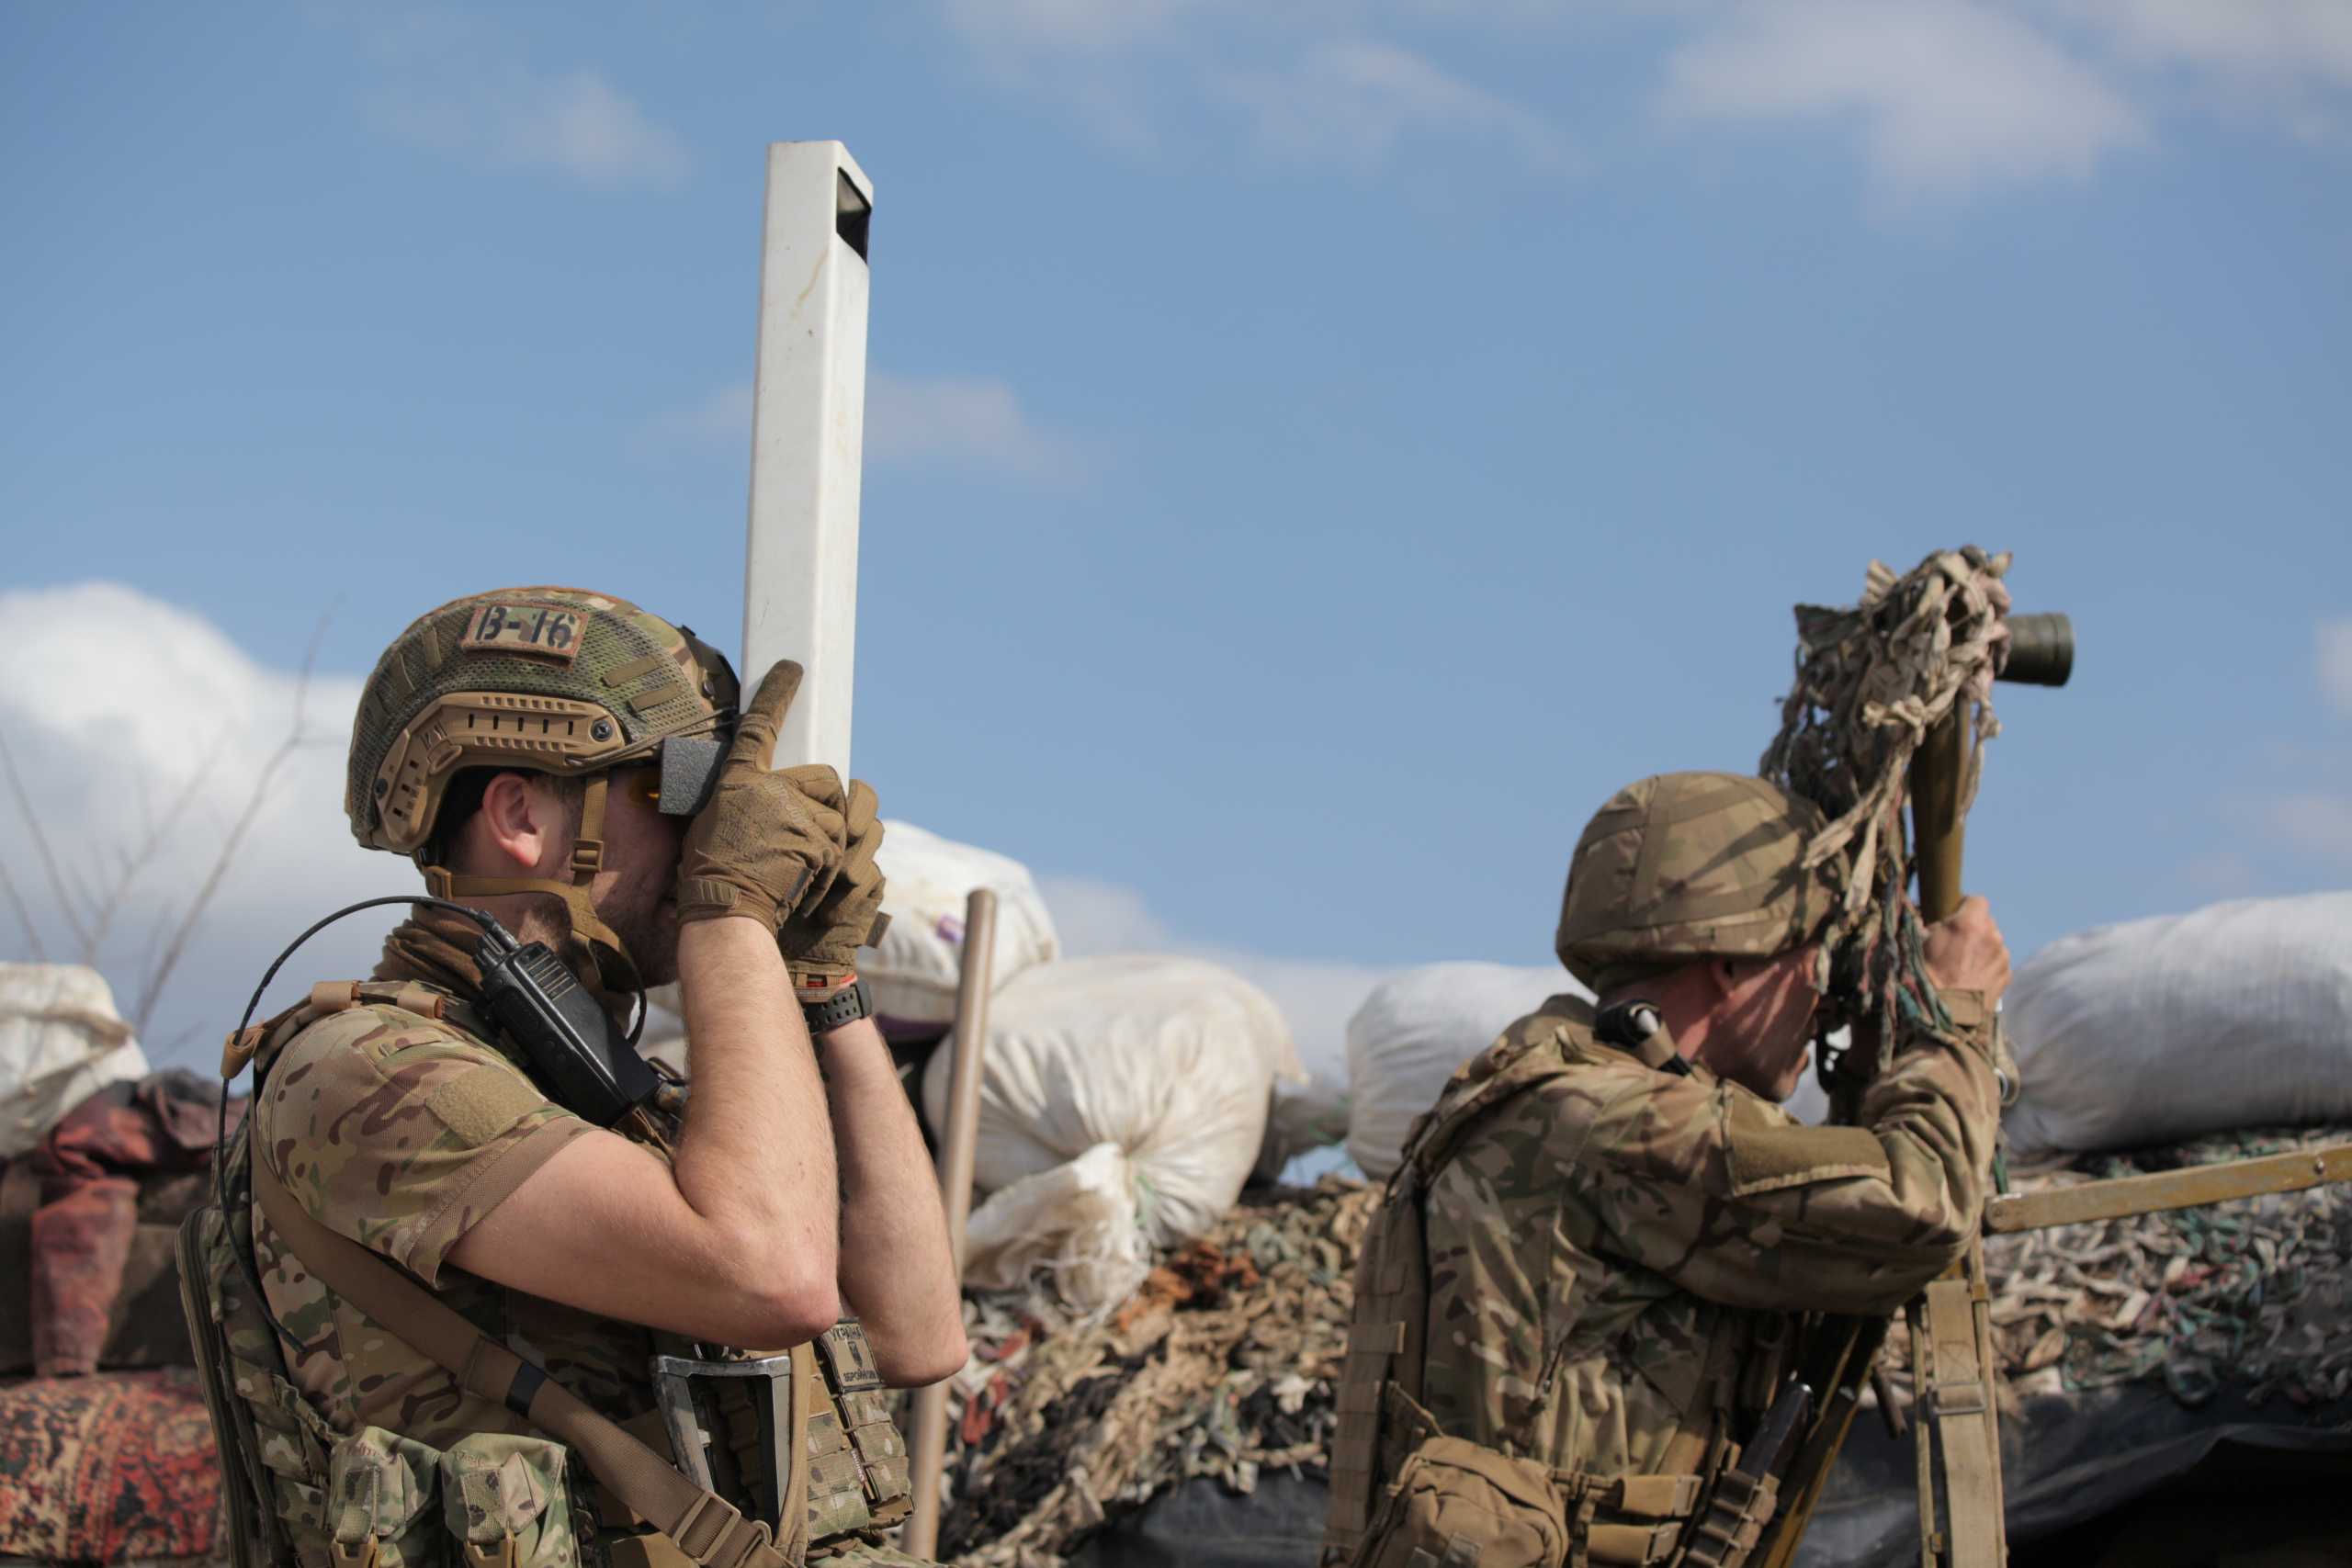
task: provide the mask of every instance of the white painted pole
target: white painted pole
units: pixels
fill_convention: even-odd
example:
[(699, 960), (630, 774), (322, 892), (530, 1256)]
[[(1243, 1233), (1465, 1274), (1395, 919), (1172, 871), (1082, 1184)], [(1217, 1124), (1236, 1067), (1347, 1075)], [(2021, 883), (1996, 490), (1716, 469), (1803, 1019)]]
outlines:
[(841, 141), (772, 143), (768, 156), (746, 566), (742, 678), (747, 694), (771, 663), (788, 657), (805, 666), (805, 680), (775, 749), (777, 767), (821, 761), (849, 773), (869, 282), (865, 243), (873, 203), (871, 185)]

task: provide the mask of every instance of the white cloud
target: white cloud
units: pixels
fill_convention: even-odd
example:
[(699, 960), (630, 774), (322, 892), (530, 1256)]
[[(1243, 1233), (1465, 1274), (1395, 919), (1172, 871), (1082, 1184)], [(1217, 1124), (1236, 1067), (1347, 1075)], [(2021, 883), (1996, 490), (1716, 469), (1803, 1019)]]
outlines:
[(1382, 41), (1350, 39), (1314, 44), (1293, 67), (1227, 73), (1217, 89), (1249, 116), (1255, 142), (1270, 154), (1304, 163), (1332, 163), (1368, 174), (1392, 162), (1402, 141), (1418, 136), (1462, 136), (1493, 141), (1532, 170), (1559, 170), (1568, 164), (1566, 137), (1541, 115), (1445, 72), (1421, 56)]
[(1050, 874), (1037, 878), (1039, 889), (1052, 916), (1061, 954), (1072, 958), (1166, 949), (1173, 944), (1173, 934), (1149, 908), (1144, 897), (1134, 889), (1086, 877)]
[(866, 455), (878, 463), (930, 464), (981, 470), (1035, 481), (1063, 482), (1083, 478), (1092, 464), (1078, 442), (1033, 422), (1012, 388), (1000, 379), (952, 376), (913, 377), (876, 373), (868, 377), (865, 424)]
[[(258, 663), (200, 616), (116, 583), (0, 592), (0, 618), (22, 637), (0, 673), (0, 727), (83, 923), (158, 821), (186, 795), (186, 809), (133, 875), (96, 957), (127, 1016), (133, 1010), (162, 936), (176, 926), (253, 795), (265, 761), (293, 731), (297, 671)], [(419, 891), (413, 873), (397, 857), (358, 849), (341, 812), (345, 752), (360, 681), (345, 674), (312, 679), (302, 711), (305, 736), (275, 776), (261, 814), (172, 976), (145, 1042), (157, 1064), (206, 1065), (268, 961), (288, 939), (334, 907), (379, 893)], [(52, 961), (74, 960), (81, 946), (12, 795), (0, 800), (0, 857)], [(350, 978), (366, 974), (387, 919), (372, 911), (330, 930), (288, 964), (288, 979)], [(35, 956), (13, 909), (0, 909), (0, 954)], [(295, 655), (311, 628), (299, 618), (274, 628), (286, 651)]]
[(2352, 85), (2352, 8), (2336, 0), (2059, 0), (2061, 12), (2109, 33), (2120, 52), (2143, 63), (2194, 66), (2243, 75), (2286, 77), (2308, 74)]
[(721, 387), (691, 404), (656, 413), (646, 420), (631, 436), (632, 448), (645, 456), (673, 452), (728, 452), (748, 460), (753, 410), (753, 385), (747, 381)]
[[(954, 376), (920, 377), (870, 371), (866, 391), (864, 453), (869, 464), (942, 467), (1039, 483), (1070, 483), (1087, 477), (1093, 466), (1092, 456), (1079, 441), (1034, 422), (1011, 387), (1000, 379)], [(741, 458), (750, 452), (754, 389), (745, 381), (720, 388), (691, 404), (653, 414), (632, 434), (631, 445), (642, 456), (676, 452), (722, 453)]]
[(977, 47), (1005, 60), (1047, 53), (1101, 56), (1125, 52), (1160, 37), (1179, 19), (1218, 10), (1216, 0), (943, 0), (942, 8), (949, 24)]
[(1568, 163), (1566, 136), (1541, 113), (1470, 81), (1423, 54), (1364, 33), (1396, 10), (1408, 26), (1426, 21), (1420, 4), (1364, 5), (1328, 0), (1272, 8), (1223, 0), (940, 0), (944, 17), (988, 73), (1010, 89), (1058, 103), (1111, 143), (1134, 151), (1159, 151), (1171, 143), (1159, 128), (1182, 125), (1186, 141), (1197, 141), (1204, 107), (1237, 116), (1241, 142), (1254, 152), (1295, 164), (1333, 165), (1363, 174), (1411, 161), (1419, 144), (1434, 140), (1486, 141), (1513, 165), (1541, 175), (1555, 173)]
[(2113, 86), (2017, 16), (1974, 0), (1790, 0), (1718, 11), (1669, 56), (1659, 103), (1668, 118), (1684, 122), (1849, 119), (1859, 124), (1869, 165), (1883, 189), (1900, 195), (1951, 195), (1995, 185), (2088, 176), (2107, 156), (2142, 143), (2147, 132), (2137, 111)]
[(2352, 716), (2352, 618), (2321, 624), (2316, 634), (2316, 675), (2321, 689), (2330, 705), (2340, 714)]
[(2352, 797), (2304, 793), (2283, 796), (2273, 801), (2268, 807), (2268, 825), (2275, 834), (2304, 851), (2332, 860), (2352, 864)]
[(404, 73), (379, 96), (376, 112), (385, 129), (415, 144), (499, 168), (551, 172), (582, 184), (604, 186), (632, 185), (673, 186), (684, 179), (691, 164), (685, 143), (675, 132), (656, 123), (595, 71), (579, 70), (554, 76), (468, 65)]

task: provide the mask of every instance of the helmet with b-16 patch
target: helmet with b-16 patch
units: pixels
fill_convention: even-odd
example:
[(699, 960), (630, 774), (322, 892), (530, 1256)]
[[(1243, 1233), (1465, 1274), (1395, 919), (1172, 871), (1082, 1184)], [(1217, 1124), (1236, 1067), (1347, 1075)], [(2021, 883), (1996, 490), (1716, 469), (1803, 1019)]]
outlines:
[[(576, 934), (628, 956), (588, 903), (588, 887), (600, 864), (605, 776), (614, 767), (646, 765), (662, 769), (659, 809), (689, 816), (707, 795), (734, 724), (740, 687), (725, 658), (691, 632), (616, 597), (558, 586), (527, 586), (475, 594), (446, 604), (413, 621), (383, 653), (360, 694), (349, 754), (345, 808), (361, 846), (411, 854), (425, 871), (431, 890), (442, 897), (532, 891), (554, 893), (571, 905)], [(587, 781), (569, 882), (458, 876), (431, 863), (443, 801), (453, 779), (472, 768), (529, 771)]]

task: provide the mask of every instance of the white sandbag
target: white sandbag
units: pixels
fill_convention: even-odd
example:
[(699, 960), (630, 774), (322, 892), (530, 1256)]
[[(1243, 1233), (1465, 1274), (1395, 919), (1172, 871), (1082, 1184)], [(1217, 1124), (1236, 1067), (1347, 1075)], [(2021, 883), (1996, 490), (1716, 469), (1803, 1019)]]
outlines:
[(1130, 1298), (1151, 1269), (1150, 1250), (1137, 1220), (1135, 1202), (1137, 1175), (1117, 1144), (1105, 1142), (1072, 1159), (992, 1192), (968, 1217), (965, 1282), (982, 1289), (1019, 1289), (1034, 1275), (1045, 1276), (1065, 1303), (1085, 1314), (1104, 1310)]
[(989, 887), (997, 897), (992, 986), (1001, 988), (1030, 967), (1055, 958), (1059, 949), (1051, 917), (1027, 868), (1008, 857), (942, 838), (911, 824), (886, 819), (885, 836), (876, 858), (887, 881), (883, 908), (892, 921), (877, 949), (861, 955), (858, 971), (869, 985), (877, 1014), (896, 1024), (952, 1025), (959, 981), (968, 897), (977, 888)]
[(95, 969), (74, 964), (0, 963), (0, 1158), (12, 1158), (32, 1148), (59, 1119), (90, 1094), (115, 1082), (143, 1077), (151, 1068), (129, 1025), (119, 1016), (108, 983)]
[(1454, 962), (1425, 965), (1402, 972), (1377, 985), (1350, 1021), (1346, 1032), (1350, 1083), (1348, 1150), (1359, 1167), (1374, 1180), (1393, 1173), (1413, 1121), (1433, 1103), (1454, 1070), (1495, 1041), (1504, 1028), (1557, 993), (1589, 994), (1560, 965), (1523, 967), (1480, 962)]
[(1301, 1154), (1343, 1142), (1347, 1134), (1347, 1068), (1344, 1025), (1378, 977), (1374, 972), (1346, 963), (1244, 958), (1233, 961), (1243, 977), (1261, 987), (1283, 1013), (1294, 1049), (1279, 1066), (1265, 1139), (1251, 1179), (1269, 1182), (1280, 1179), (1285, 1168)]
[[(1132, 1206), (1151, 1246), (1170, 1247), (1203, 1233), (1231, 1207), (1259, 1153), (1273, 1077), (1273, 1066), (1287, 1051), (1287, 1028), (1270, 998), (1235, 975), (1204, 961), (1167, 955), (1125, 955), (1070, 960), (1032, 967), (992, 997), (974, 1174), (980, 1189), (1002, 1189), (1076, 1159), (1102, 1143), (1114, 1144), (1132, 1168)], [(945, 1126), (953, 1038), (935, 1052), (923, 1078), (923, 1104), (932, 1126)]]
[(2095, 1149), (2170, 1144), (2220, 1130), (2352, 1120), (2352, 892), (2221, 903), (2189, 913), (2094, 929), (2052, 942), (2019, 968), (2005, 1000), (2004, 1018), (2022, 1077), (2022, 1092), (2004, 1122), (2018, 1152)]

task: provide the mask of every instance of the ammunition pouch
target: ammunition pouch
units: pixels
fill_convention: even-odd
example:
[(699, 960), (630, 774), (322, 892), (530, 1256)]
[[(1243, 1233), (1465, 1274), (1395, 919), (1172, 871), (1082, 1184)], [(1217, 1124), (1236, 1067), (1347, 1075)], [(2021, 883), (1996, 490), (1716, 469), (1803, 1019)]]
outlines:
[(1569, 1533), (1560, 1501), (1546, 1468), (1464, 1440), (1440, 1437), (1426, 1440), (1408, 1458), (1353, 1561), (1357, 1568), (1560, 1568), (1568, 1561)]
[(369, 1427), (336, 1444), (331, 1453), (328, 1517), (330, 1559), (335, 1568), (448, 1568), (452, 1554), (441, 1511), (441, 1451), (379, 1427)]
[(1779, 1479), (1771, 1475), (1757, 1478), (1736, 1467), (1724, 1470), (1717, 1477), (1705, 1515), (1692, 1531), (1677, 1568), (1742, 1568), (1776, 1512)]
[(580, 1546), (571, 1496), (568, 1450), (559, 1443), (526, 1436), (479, 1432), (459, 1439), (441, 1455), (443, 1518), (457, 1549), (452, 1568), (579, 1568)]
[[(1351, 1564), (1357, 1568), (1738, 1568), (1770, 1509), (1769, 1495), (1737, 1556), (1699, 1555), (1683, 1542), (1704, 1490), (1700, 1475), (1647, 1474), (1603, 1478), (1556, 1470), (1461, 1438), (1427, 1437), (1408, 1455)], [(1720, 1482), (1714, 1496), (1732, 1503)]]

